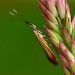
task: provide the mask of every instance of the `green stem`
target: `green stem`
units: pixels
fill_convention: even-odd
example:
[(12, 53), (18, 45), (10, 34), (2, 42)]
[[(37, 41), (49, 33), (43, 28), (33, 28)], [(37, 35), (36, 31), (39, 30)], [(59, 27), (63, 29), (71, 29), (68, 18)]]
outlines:
[(56, 19), (57, 18), (59, 26), (59, 28), (62, 28), (61, 20), (57, 15)]

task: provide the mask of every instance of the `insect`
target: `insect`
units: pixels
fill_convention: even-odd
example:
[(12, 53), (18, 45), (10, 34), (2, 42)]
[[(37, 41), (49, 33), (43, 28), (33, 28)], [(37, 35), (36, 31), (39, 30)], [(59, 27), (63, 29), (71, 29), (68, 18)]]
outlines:
[(19, 15), (17, 11), (13, 9), (13, 11), (8, 13), (10, 13), (10, 14), (14, 16), (18, 19), (27, 24), (30, 26), (34, 34), (39, 42), (43, 48), (48, 58), (53, 64), (57, 65), (58, 63), (56, 58), (54, 54), (50, 48), (48, 43), (46, 41), (44, 37), (45, 37), (45, 36), (42, 31), (41, 31), (36, 27), (37, 26), (27, 21), (22, 17)]

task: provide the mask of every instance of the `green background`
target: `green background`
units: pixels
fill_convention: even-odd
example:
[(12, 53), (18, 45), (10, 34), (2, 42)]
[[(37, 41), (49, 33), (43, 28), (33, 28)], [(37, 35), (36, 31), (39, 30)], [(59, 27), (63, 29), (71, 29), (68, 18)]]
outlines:
[[(35, 24), (40, 28), (42, 28), (43, 31), (43, 26), (45, 23), (42, 18), (38, 5), (37, 0), (1, 0), (0, 3), (0, 75), (63, 75), (63, 71), (62, 70), (60, 62), (58, 66), (55, 66), (49, 62), (45, 54), (43, 49), (40, 45), (37, 40), (34, 36), (32, 31), (27, 25), (22, 22), (17, 20), (15, 17), (12, 16), (7, 12), (12, 11), (13, 8), (18, 11), (21, 16), (22, 16), (27, 20)], [(69, 1), (69, 3), (71, 10), (72, 17), (73, 17), (75, 10), (75, 1)], [(57, 54), (56, 56), (58, 57)], [(59, 61), (59, 58), (58, 59)]]

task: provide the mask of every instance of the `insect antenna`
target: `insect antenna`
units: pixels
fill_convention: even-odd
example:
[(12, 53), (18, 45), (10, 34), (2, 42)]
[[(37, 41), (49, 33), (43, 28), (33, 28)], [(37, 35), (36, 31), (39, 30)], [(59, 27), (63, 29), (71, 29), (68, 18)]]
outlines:
[(13, 11), (8, 13), (10, 14), (16, 17), (16, 18), (24, 23), (28, 24), (31, 28), (35, 29), (37, 27), (35, 25), (27, 21), (21, 16), (20, 17), (19, 13), (14, 9), (11, 10)]

